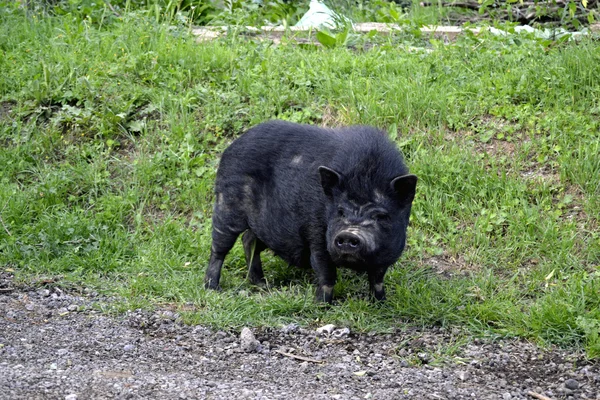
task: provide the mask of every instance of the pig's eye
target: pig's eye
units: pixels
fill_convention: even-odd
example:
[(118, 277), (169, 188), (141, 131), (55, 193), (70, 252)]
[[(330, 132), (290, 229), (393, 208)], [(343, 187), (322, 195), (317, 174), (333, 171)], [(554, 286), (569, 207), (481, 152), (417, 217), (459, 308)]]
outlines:
[(341, 218), (345, 217), (345, 213), (344, 209), (340, 207), (339, 209), (338, 207), (338, 217), (342, 217)]
[(378, 213), (373, 215), (373, 219), (380, 222), (387, 221), (390, 219), (389, 215), (385, 213)]

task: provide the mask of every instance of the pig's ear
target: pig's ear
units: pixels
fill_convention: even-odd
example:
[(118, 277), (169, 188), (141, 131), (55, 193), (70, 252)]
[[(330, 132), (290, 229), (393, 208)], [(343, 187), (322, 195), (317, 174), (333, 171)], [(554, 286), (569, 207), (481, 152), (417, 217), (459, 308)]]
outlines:
[(397, 195), (396, 199), (399, 201), (401, 206), (405, 206), (411, 204), (415, 196), (417, 180), (417, 176), (413, 175), (404, 175), (394, 178), (391, 182), (391, 186)]
[(341, 179), (340, 174), (333, 170), (329, 168), (321, 165), (318, 169), (320, 175), (322, 188), (327, 196), (331, 196), (334, 188), (339, 185)]

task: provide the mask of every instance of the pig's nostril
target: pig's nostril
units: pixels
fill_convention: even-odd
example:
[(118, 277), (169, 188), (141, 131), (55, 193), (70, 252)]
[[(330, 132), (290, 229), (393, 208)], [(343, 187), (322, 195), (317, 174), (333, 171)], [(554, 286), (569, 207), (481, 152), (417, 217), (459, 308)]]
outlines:
[(350, 234), (346, 233), (342, 233), (335, 238), (334, 242), (337, 247), (342, 250), (355, 250), (360, 247), (361, 241), (357, 236)]

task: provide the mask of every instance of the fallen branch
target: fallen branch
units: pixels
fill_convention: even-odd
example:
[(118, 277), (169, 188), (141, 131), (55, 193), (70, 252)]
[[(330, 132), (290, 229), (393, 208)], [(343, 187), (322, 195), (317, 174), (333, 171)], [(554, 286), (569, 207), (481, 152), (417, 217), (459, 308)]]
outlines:
[(280, 350), (276, 350), (274, 351), (284, 356), (304, 361), (316, 363), (324, 363), (324, 360), (319, 360), (301, 356), (289, 353)]
[(528, 391), (527, 395), (534, 397), (539, 400), (552, 400), (552, 399), (548, 397), (538, 393), (532, 391)]

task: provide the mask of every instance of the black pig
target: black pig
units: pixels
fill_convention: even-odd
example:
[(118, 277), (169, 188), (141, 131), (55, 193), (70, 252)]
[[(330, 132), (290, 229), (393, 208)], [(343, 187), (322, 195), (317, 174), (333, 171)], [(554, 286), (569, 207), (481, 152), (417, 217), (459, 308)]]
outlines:
[(243, 244), (251, 283), (265, 285), (260, 255), (261, 251), (268, 248), (291, 265), (311, 266), (317, 277), (317, 300), (331, 303), (338, 265), (367, 273), (372, 295), (379, 300), (386, 298), (383, 283), (385, 272), (400, 256), (405, 246), (406, 232), (418, 177), (409, 174), (400, 154), (384, 133), (371, 127), (359, 126), (337, 129), (327, 129), (272, 120), (252, 128), (232, 143), (225, 151), (220, 162), (215, 185), (216, 200), (214, 207), (211, 255), (205, 278), (206, 288), (218, 289), (223, 260), (243, 231)]

